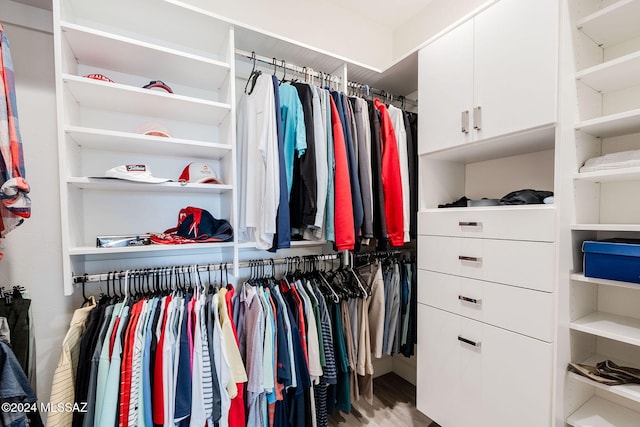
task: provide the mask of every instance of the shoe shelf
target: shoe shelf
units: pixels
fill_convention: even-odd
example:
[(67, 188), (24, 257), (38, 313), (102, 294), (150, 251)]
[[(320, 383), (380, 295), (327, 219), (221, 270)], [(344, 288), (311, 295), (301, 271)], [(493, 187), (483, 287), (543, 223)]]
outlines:
[(575, 273), (570, 276), (571, 280), (585, 283), (617, 287), (633, 289), (640, 290), (640, 284), (633, 283), (629, 282), (618, 281), (598, 278), (587, 277), (580, 273)]
[(605, 138), (623, 135), (640, 132), (640, 109), (631, 110), (579, 122), (575, 125), (575, 129), (596, 137)]
[(179, 120), (204, 124), (220, 124), (229, 116), (231, 109), (230, 104), (167, 93), (115, 83), (105, 82), (68, 74), (64, 74), (63, 81), (65, 86), (74, 98), (82, 107), (86, 107), (131, 114), (150, 115), (161, 118)]
[(573, 427), (637, 427), (640, 423), (640, 413), (629, 409), (597, 396), (594, 396), (567, 418), (567, 423)]
[[(114, 69), (124, 73), (140, 76), (148, 76), (150, 81), (158, 77), (170, 85), (176, 84), (195, 87), (215, 92), (222, 87), (230, 72), (230, 64), (198, 55), (138, 40), (128, 37), (117, 35), (71, 23), (61, 23), (61, 32), (78, 64), (105, 69)], [(118, 52), (118, 55), (104, 55), (104, 52)], [(135, 57), (135, 61), (130, 60)]]
[(576, 79), (582, 82), (598, 92), (602, 93), (615, 91), (638, 85), (640, 84), (640, 52), (635, 52), (586, 69), (581, 71), (576, 74)]
[(629, 167), (627, 168), (623, 168), (590, 172), (577, 173), (573, 176), (575, 180), (595, 182), (615, 182), (635, 180), (640, 180), (640, 167)]
[[(607, 392), (636, 402), (640, 402), (640, 384), (626, 384), (611, 386), (605, 385), (573, 372), (568, 372), (569, 377), (575, 380), (592, 386), (599, 390)], [(591, 366), (596, 366), (597, 363), (606, 360), (611, 360), (611, 358), (599, 354), (595, 354), (580, 363)], [(612, 360), (621, 366), (631, 366), (631, 364), (617, 360)]]
[(185, 184), (178, 182), (150, 183), (140, 183), (115, 179), (108, 179), (81, 177), (71, 177), (66, 179), (69, 185), (85, 190), (112, 191), (162, 192), (205, 193), (223, 193), (233, 190), (233, 185), (209, 184), (203, 184), (191, 183)]
[(170, 138), (151, 136), (127, 132), (116, 131), (75, 126), (65, 126), (65, 133), (80, 147), (98, 150), (120, 151), (132, 153), (149, 154), (158, 154), (170, 156), (188, 156), (205, 160), (220, 159), (231, 153), (232, 145), (212, 142), (175, 138)]
[(640, 1), (636, 0), (619, 0), (611, 5), (583, 18), (576, 22), (577, 28), (587, 35), (596, 43), (603, 46), (611, 46), (640, 36), (640, 28), (637, 17), (640, 16)]
[(595, 312), (570, 322), (570, 329), (583, 332), (597, 336), (637, 346), (640, 346), (640, 319), (602, 312)]

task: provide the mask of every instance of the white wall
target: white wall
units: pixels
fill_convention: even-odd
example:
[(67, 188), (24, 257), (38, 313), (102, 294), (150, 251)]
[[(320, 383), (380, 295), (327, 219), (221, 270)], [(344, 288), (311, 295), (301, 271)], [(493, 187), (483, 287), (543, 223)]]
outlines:
[(182, 0), (186, 3), (191, 4), (244, 24), (283, 36), (379, 69), (383, 69), (392, 64), (392, 28), (370, 22), (351, 10), (341, 6), (336, 2), (327, 3), (291, 0), (246, 0), (224, 1), (198, 0)]
[(393, 32), (393, 61), (397, 60), (401, 58), (409, 52), (413, 51), (423, 43), (463, 17), (469, 14), (478, 8), (492, 2), (494, 0), (433, 0), (419, 13), (412, 17), (409, 21), (398, 27)]
[(4, 243), (4, 257), (0, 263), (0, 286), (21, 285), (30, 290), (35, 328), (37, 364), (37, 395), (41, 401), (48, 402), (52, 377), (59, 357), (62, 340), (67, 330), (73, 310), (77, 305), (72, 298), (63, 297), (62, 289), (61, 240), (58, 177), (53, 42), (53, 36), (45, 31), (28, 29), (8, 22), (24, 23), (24, 17), (28, 17), (30, 25), (42, 28), (51, 27), (51, 13), (25, 6), (7, 7), (6, 0), (1, 0), (3, 13), (0, 17), (10, 44), (15, 73), (17, 102), (24, 152), (27, 179), (31, 187), (32, 217), (8, 235)]

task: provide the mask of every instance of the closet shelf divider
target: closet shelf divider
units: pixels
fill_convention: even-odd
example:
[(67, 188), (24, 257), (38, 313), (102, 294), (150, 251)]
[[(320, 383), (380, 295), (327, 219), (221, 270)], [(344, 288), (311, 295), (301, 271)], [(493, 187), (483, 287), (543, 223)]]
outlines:
[(81, 177), (71, 177), (66, 180), (69, 185), (86, 190), (109, 191), (127, 191), (150, 192), (164, 192), (177, 194), (180, 193), (224, 193), (232, 190), (234, 186), (223, 184), (211, 184), (189, 183), (185, 184), (178, 182), (169, 182), (152, 184), (150, 183), (140, 183), (129, 181), (114, 179), (108, 179)]
[(606, 182), (615, 182), (633, 180), (640, 180), (640, 167), (627, 167), (629, 168), (624, 168), (590, 172), (579, 172), (574, 175), (574, 179), (577, 181)]
[(605, 279), (597, 278), (587, 277), (582, 273), (574, 273), (570, 275), (571, 280), (585, 283), (610, 286), (632, 289), (636, 290), (640, 290), (640, 284)]
[(640, 319), (603, 312), (594, 312), (585, 316), (570, 322), (570, 329), (621, 342), (637, 346), (640, 346)]
[(640, 84), (640, 52), (634, 52), (604, 63), (599, 64), (576, 73), (576, 79), (586, 84), (593, 89), (599, 92), (604, 93), (611, 92), (635, 86)]

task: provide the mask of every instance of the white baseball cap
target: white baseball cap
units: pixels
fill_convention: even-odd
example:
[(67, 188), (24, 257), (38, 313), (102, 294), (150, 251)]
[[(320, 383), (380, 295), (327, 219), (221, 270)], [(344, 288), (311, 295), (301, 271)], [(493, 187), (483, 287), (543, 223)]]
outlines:
[(129, 164), (117, 166), (106, 171), (104, 178), (113, 178), (137, 182), (152, 183), (161, 183), (171, 181), (171, 179), (153, 177), (150, 168), (144, 164)]
[(224, 184), (217, 176), (214, 170), (207, 164), (200, 162), (193, 162), (186, 166), (178, 179), (179, 182), (198, 183), (207, 183)]

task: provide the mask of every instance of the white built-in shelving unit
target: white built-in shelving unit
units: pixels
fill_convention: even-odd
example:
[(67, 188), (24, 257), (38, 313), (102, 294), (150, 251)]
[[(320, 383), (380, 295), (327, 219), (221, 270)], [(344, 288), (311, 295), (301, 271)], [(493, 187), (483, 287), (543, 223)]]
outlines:
[[(590, 158), (621, 151), (640, 149), (640, 47), (640, 0), (572, 0), (567, 2), (570, 19), (571, 44), (576, 100), (574, 132), (565, 143), (574, 144), (572, 161), (574, 214), (570, 226), (573, 268), (568, 281), (569, 297), (570, 360), (594, 366), (599, 362), (609, 359), (626, 366), (640, 366), (640, 316), (636, 308), (640, 302), (640, 284), (585, 277), (583, 273), (582, 241), (614, 237), (637, 238), (640, 231), (640, 217), (637, 201), (628, 195), (636, 193), (640, 184), (640, 168), (634, 167), (580, 173), (579, 168)], [(574, 373), (567, 373), (563, 387), (566, 421), (570, 426), (623, 427), (640, 425), (640, 385), (605, 386)]]

